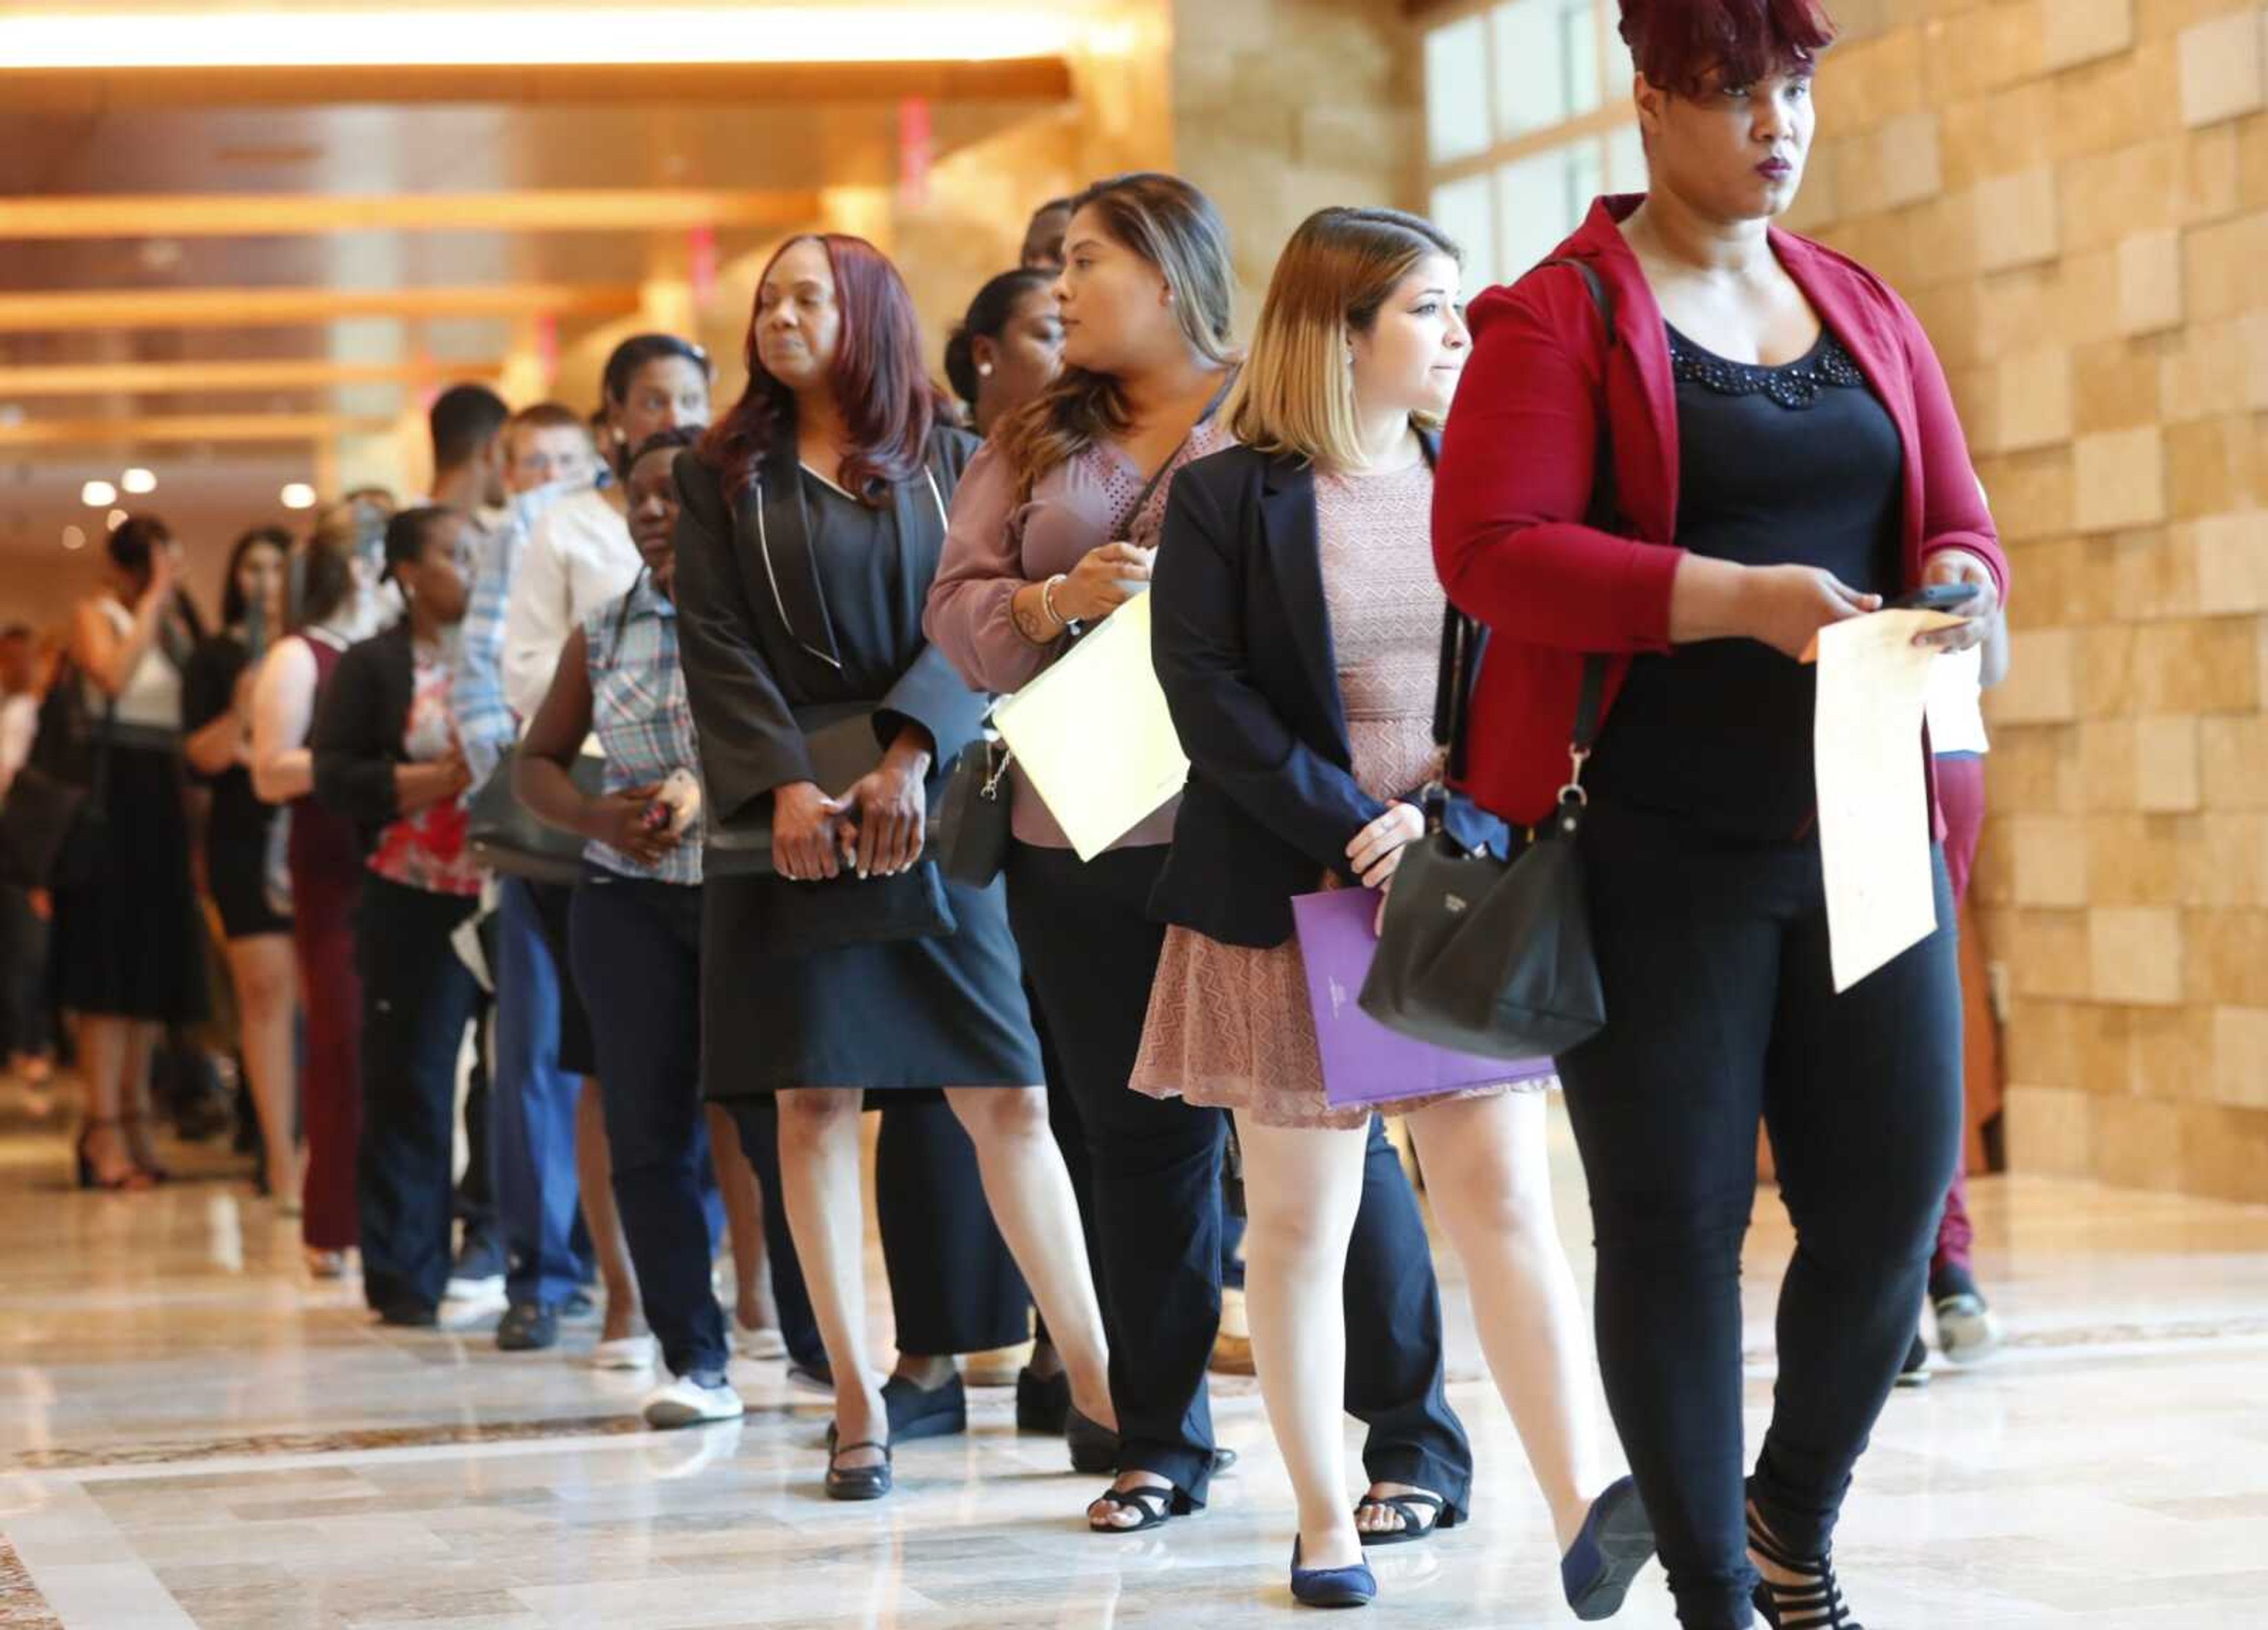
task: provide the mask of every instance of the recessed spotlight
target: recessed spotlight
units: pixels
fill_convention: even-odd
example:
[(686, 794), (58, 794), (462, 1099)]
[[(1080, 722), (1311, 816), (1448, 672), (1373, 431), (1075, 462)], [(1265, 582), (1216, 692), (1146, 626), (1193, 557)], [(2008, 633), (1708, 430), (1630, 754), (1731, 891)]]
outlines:
[(125, 523), (129, 518), (128, 511), (119, 508), (112, 508), (106, 516), (106, 526), (108, 530), (114, 532)]
[(64, 526), (62, 534), (62, 543), (64, 549), (73, 551), (83, 549), (88, 540), (85, 530), (77, 524)]
[(125, 470), (122, 475), (119, 484), (122, 490), (129, 494), (141, 495), (153, 492), (158, 483), (154, 474), (147, 468), (136, 467)]
[(118, 496), (117, 490), (111, 483), (100, 480), (88, 480), (82, 486), (82, 500), (88, 507), (101, 508), (114, 504)]
[(280, 492), (280, 501), (286, 509), (303, 510), (313, 507), (316, 500), (315, 490), (306, 483), (292, 483), (285, 485)]

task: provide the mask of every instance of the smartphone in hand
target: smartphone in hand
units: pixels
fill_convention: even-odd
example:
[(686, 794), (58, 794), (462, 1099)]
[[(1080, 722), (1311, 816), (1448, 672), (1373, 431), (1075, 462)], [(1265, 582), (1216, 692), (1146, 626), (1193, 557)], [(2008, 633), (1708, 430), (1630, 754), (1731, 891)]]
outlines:
[(1931, 585), (1890, 599), (1886, 605), (1885, 609), (1956, 612), (1981, 594), (1977, 585), (1968, 583)]

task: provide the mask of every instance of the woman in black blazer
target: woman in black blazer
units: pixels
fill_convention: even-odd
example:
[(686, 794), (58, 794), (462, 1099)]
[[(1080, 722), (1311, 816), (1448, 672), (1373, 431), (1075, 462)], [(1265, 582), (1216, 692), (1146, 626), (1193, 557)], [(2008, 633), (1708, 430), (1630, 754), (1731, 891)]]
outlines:
[[(954, 1409), (932, 1410), (917, 1389), (877, 1387), (866, 1361), (858, 1119), (865, 1094), (942, 1090), (974, 1142), (990, 1210), (1052, 1331), (1071, 1377), (1074, 1428), (1105, 1437), (1114, 1429), (1102, 1326), (1070, 1181), (1049, 1129), (1040, 1059), (999, 885), (979, 890), (946, 881), (924, 852), (926, 811), (988, 707), (922, 635), (921, 616), (943, 545), (947, 502), (976, 443), (936, 421), (943, 399), (924, 376), (910, 297), (892, 264), (865, 240), (834, 234), (792, 239), (764, 269), (747, 335), (748, 390), (676, 468), (683, 504), (676, 542), (680, 652), (698, 737), (712, 836), (768, 813), (776, 876), (705, 874), (703, 959), (705, 1084), (741, 1115), (776, 1098), (787, 1214), (832, 1373), (836, 1404), (825, 1489), (836, 1499), (872, 1499), (889, 1491), (891, 1442), (959, 1428)], [(828, 722), (871, 731), (880, 762), (862, 775), (823, 768), (811, 743)], [(744, 1142), (765, 1128), (744, 1118)]]
[(315, 799), (357, 826), (368, 857), (355, 917), (356, 957), (362, 991), (361, 1067), (363, 1095), (356, 1184), (366, 1302), (388, 1324), (432, 1325), (446, 1287), (452, 1259), (452, 1149), (456, 1061), (478, 991), (451, 937), (476, 908), (482, 877), (468, 849), (463, 794), (470, 780), (447, 705), (456, 628), (468, 605), (468, 520), (455, 510), (425, 506), (394, 515), (386, 530), (386, 570), (403, 593), (407, 614), (389, 630), (349, 648), (322, 694), (312, 739)]
[[(1319, 889), (1388, 887), (1404, 845), (1422, 833), (1418, 791), (1440, 772), (1431, 728), (1442, 597), (1429, 545), (1433, 424), (1447, 409), (1468, 342), (1458, 313), (1458, 252), (1431, 225), (1398, 212), (1333, 209), (1308, 219), (1279, 261), (1230, 413), (1239, 446), (1196, 463), (1178, 479), (1169, 502), (1153, 587), (1155, 666), (1192, 767), (1170, 857), (1152, 896), (1152, 912), (1170, 924), (1133, 1086), (1233, 1110), (1245, 1162), (1248, 1309), (1261, 1387), (1300, 1501), (1292, 1589), (1302, 1603), (1340, 1606), (1375, 1594), (1361, 1545), (1415, 1538), (1451, 1515), (1435, 1490), (1410, 1489), (1364, 1504), (1399, 1519), (1382, 1530), (1346, 1507), (1340, 1398), (1345, 1359), (1340, 1287), (1360, 1187), (1369, 1107), (1328, 1101), (1290, 901)], [(1652, 1543), (1628, 1479), (1611, 1485), (1576, 1287), (1551, 1218), (1542, 1084), (1498, 1081), (1388, 1103), (1407, 1117), (1441, 1222), (1464, 1258), (1484, 1347), (1557, 1527), (1568, 1597), (1582, 1619), (1613, 1612)]]

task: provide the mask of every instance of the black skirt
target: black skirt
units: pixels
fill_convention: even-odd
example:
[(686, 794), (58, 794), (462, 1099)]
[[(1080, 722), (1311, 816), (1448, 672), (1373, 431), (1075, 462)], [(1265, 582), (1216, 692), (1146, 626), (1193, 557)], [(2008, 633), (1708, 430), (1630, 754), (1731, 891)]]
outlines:
[(1042, 1082), (1042, 1067), (1000, 882), (981, 890), (945, 883), (959, 930), (950, 936), (799, 952), (772, 930), (774, 891), (813, 888), (768, 876), (710, 878), (703, 886), (703, 1082), (710, 1098), (730, 1099), (799, 1087), (862, 1088), (871, 1091), (902, 1091), (953, 1087), (1028, 1087)]
[(288, 935), (292, 926), (291, 916), (278, 913), (269, 901), (267, 885), (270, 829), (267, 822), (249, 833), (232, 828), (225, 830), (216, 822), (209, 825), (205, 850), (208, 889), (222, 920), (224, 935), (230, 941), (268, 935)]
[(182, 1024), (202, 1022), (210, 1014), (205, 936), (194, 892), (182, 760), (173, 749), (114, 745), (110, 749), (99, 863), (88, 882), (55, 892), (51, 956), (59, 1005), (73, 1013)]

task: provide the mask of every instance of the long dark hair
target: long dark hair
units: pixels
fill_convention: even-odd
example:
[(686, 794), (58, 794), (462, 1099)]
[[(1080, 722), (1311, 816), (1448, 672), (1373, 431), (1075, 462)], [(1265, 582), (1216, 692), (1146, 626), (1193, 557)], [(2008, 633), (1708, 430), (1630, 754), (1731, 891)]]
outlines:
[(971, 300), (963, 321), (954, 328), (945, 347), (944, 365), (946, 377), (954, 395), (974, 409), (977, 400), (979, 383), (972, 342), (979, 336), (998, 341), (1013, 316), (1017, 306), (1027, 294), (1051, 287), (1057, 274), (1041, 269), (1010, 269), (990, 279)]
[[(1184, 337), (1197, 354), (1222, 366), (1233, 362), (1233, 272), (1227, 229), (1216, 207), (1202, 191), (1180, 177), (1159, 173), (1136, 173), (1099, 181), (1071, 201), (1073, 215), (1093, 207), (1111, 238), (1159, 270), (1174, 296), (1174, 313)], [(1049, 387), (995, 433), (1027, 493), (1042, 475), (1098, 442), (1124, 435), (1132, 422), (1122, 386), (1115, 377), (1066, 365)]]
[[(149, 583), (155, 550), (172, 543), (174, 536), (169, 526), (159, 517), (146, 513), (130, 515), (109, 533), (106, 549), (112, 562), (132, 579), (138, 590)], [(175, 610), (192, 640), (202, 640), (206, 632), (203, 620), (193, 600), (177, 586), (173, 596)]]
[(254, 548), (264, 546), (277, 549), (288, 564), (291, 544), (291, 534), (277, 526), (261, 526), (248, 530), (239, 537), (229, 556), (223, 586), (220, 623), (223, 629), (232, 628), (245, 622), (250, 610), (238, 579), (244, 558)]
[[(854, 444), (841, 469), (841, 485), (869, 504), (879, 504), (883, 487), (910, 477), (922, 467), (932, 428), (951, 404), (925, 372), (914, 303), (896, 267), (863, 238), (823, 232), (792, 239), (775, 253), (762, 277), (798, 242), (816, 242), (827, 254), (835, 279), (843, 326), (828, 382)], [(758, 355), (756, 316), (753, 309), (743, 350), (749, 381), (740, 401), (711, 428), (699, 446), (700, 458), (720, 475), (728, 499), (735, 501), (755, 483), (759, 463), (777, 442), (794, 434), (795, 408), (792, 392), (764, 368)]]

